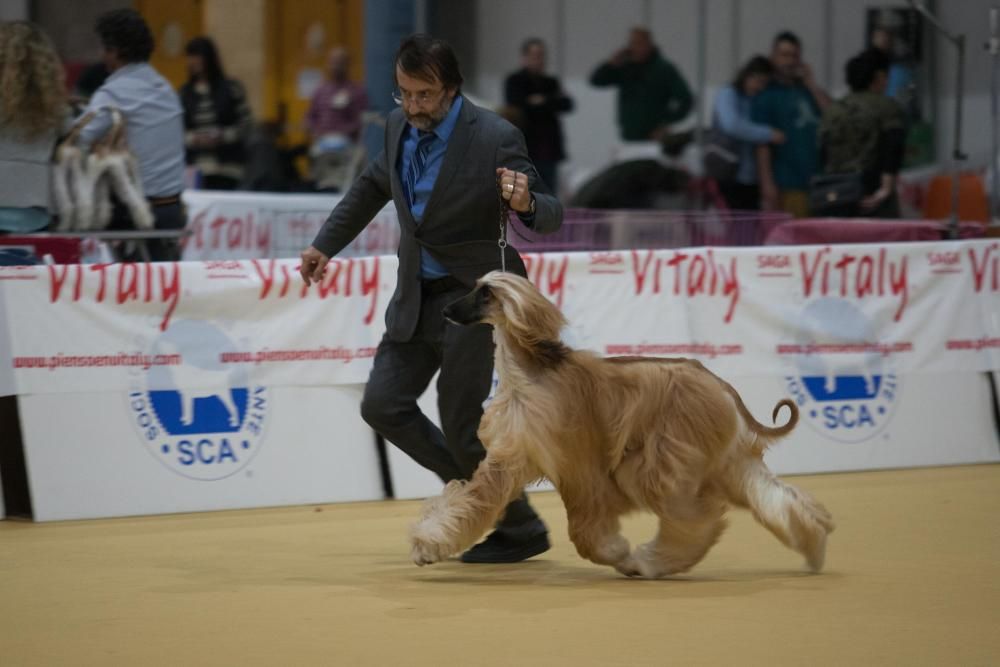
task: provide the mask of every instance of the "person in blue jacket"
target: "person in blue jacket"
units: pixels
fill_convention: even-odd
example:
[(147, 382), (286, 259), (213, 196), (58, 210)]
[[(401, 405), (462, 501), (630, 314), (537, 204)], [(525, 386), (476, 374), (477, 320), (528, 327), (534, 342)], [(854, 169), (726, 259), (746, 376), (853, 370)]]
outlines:
[(757, 210), (760, 206), (760, 190), (758, 185), (755, 146), (762, 144), (782, 144), (786, 139), (780, 130), (751, 121), (751, 99), (768, 85), (775, 69), (768, 58), (758, 55), (749, 60), (739, 71), (732, 83), (719, 90), (714, 100), (713, 123), (716, 130), (735, 140), (738, 148), (739, 163), (733, 178), (718, 181), (719, 188), (728, 208), (738, 210)]

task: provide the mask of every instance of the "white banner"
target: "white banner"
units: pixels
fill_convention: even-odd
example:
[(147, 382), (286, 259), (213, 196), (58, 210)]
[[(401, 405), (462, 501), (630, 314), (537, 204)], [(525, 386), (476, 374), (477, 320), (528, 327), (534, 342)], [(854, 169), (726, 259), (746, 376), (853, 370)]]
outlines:
[[(0, 393), (17, 393), (35, 520), (46, 520), (381, 498), (380, 475), (371, 432), (361, 419), (358, 407), (395, 282), (396, 258), (337, 259), (321, 284), (303, 288), (295, 260), (185, 262), (179, 264), (0, 267)], [(1000, 248), (995, 240), (957, 243), (533, 254), (525, 257), (533, 282), (568, 315), (567, 343), (603, 353), (696, 357), (735, 383), (753, 413), (766, 422), (776, 399), (789, 395), (799, 404), (803, 425), (768, 455), (771, 466), (783, 473), (997, 461), (986, 369), (1000, 369)], [(398, 495), (410, 497), (438, 492), (441, 483), (393, 448), (389, 464)], [(422, 408), (433, 417), (434, 389), (421, 399)]]
[(908, 372), (977, 371), (1000, 368), (1000, 244), (992, 240), (951, 243), (648, 250), (595, 253), (527, 255), (526, 260), (533, 283), (564, 311), (570, 323), (567, 342), (608, 355), (688, 356), (698, 358), (724, 375), (778, 375), (791, 366), (823, 375), (852, 368), (862, 375), (887, 368)]
[[(342, 199), (341, 195), (195, 191), (187, 190), (182, 194), (192, 235), (184, 242), (183, 260), (188, 261), (259, 258), (295, 258), (309, 245), (332, 210)], [(394, 206), (390, 202), (372, 221), (359, 236), (340, 254), (341, 258), (395, 254), (399, 239), (399, 228)]]
[(14, 371), (16, 394), (119, 390), (140, 383), (154, 390), (166, 387), (210, 388), (233, 373), (270, 386), (357, 384), (366, 382), (374, 351), (384, 330), (384, 312), (395, 283), (395, 257), (332, 260), (323, 281), (306, 289), (293, 260), (263, 260), (0, 268), (0, 287), (6, 307), (5, 321), (12, 356), (4, 372)]
[[(779, 248), (732, 248), (525, 255), (531, 279), (568, 317), (567, 343), (608, 355), (684, 356), (698, 358), (722, 375), (788, 376), (805, 378), (798, 389), (829, 398), (840, 395), (874, 395), (896, 373), (1000, 370), (1000, 250), (995, 240), (951, 243)], [(0, 302), (5, 309), (5, 334), (0, 335), (7, 394), (118, 390), (142, 383), (152, 390), (175, 386), (210, 387), (234, 374), (268, 386), (319, 386), (364, 383), (384, 327), (383, 314), (395, 284), (396, 258), (334, 259), (322, 283), (306, 288), (298, 275), (296, 259), (0, 268)]]

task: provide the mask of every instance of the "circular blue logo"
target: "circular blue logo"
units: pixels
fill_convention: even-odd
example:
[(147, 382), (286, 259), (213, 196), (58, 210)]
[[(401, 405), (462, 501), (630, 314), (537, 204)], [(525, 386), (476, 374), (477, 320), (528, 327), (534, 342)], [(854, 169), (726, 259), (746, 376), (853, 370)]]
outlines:
[(892, 370), (891, 350), (876, 338), (875, 327), (852, 302), (834, 298), (823, 298), (812, 302), (803, 310), (797, 328), (798, 334), (792, 347), (796, 373), (786, 377), (787, 388), (798, 405), (804, 421), (825, 436), (841, 442), (856, 443), (868, 440), (882, 431), (891, 419), (900, 389), (899, 377)]
[(222, 352), (239, 351), (226, 334), (209, 322), (188, 320), (174, 322), (169, 329), (146, 346), (152, 365), (136, 377), (128, 396), (133, 422), (150, 453), (170, 470), (188, 478), (208, 481), (226, 478), (244, 469), (260, 450), (269, 403), (266, 387), (253, 383), (247, 365), (222, 363)]

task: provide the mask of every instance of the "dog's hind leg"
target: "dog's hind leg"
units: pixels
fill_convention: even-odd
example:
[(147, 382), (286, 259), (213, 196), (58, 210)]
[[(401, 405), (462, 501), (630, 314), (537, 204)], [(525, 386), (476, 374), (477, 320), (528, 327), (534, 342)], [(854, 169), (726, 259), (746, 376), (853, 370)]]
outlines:
[(570, 493), (561, 492), (567, 509), (569, 536), (580, 556), (595, 563), (617, 567), (629, 556), (630, 544), (620, 533), (619, 517), (610, 510), (610, 503), (595, 502), (595, 496), (591, 495), (588, 502), (577, 502)]
[(716, 543), (727, 525), (723, 517), (728, 505), (719, 495), (707, 493), (683, 503), (674, 502), (666, 511), (659, 512), (660, 522), (658, 533), (653, 540), (637, 547), (631, 555), (616, 569), (629, 576), (640, 576), (648, 578), (656, 578), (686, 571), (702, 560), (710, 548)]
[(441, 496), (428, 500), (424, 507), (421, 519), (411, 530), (411, 558), (418, 566), (434, 563), (473, 545), (485, 531), (493, 526), (508, 504), (521, 492), (526, 483), (539, 477), (540, 473), (531, 466), (522, 455), (512, 455), (502, 449), (491, 448), (469, 482), (455, 480), (449, 483)]
[(731, 469), (726, 478), (726, 490), (734, 504), (749, 508), (757, 521), (764, 525), (785, 545), (799, 552), (805, 557), (810, 568), (817, 572), (822, 569), (825, 557), (826, 537), (834, 528), (832, 516), (822, 505), (808, 494), (777, 479), (760, 459), (748, 458), (745, 465)]

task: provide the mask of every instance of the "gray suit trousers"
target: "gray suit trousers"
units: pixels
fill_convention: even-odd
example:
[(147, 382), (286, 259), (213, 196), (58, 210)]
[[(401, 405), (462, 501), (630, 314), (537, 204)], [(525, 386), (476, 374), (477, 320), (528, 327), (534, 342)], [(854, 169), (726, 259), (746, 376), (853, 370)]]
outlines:
[[(423, 291), (419, 320), (413, 336), (406, 342), (392, 340), (387, 333), (380, 343), (361, 406), (362, 417), (375, 430), (445, 482), (455, 479), (469, 479), (485, 455), (485, 450), (476, 433), (483, 412), (482, 405), (489, 393), (492, 380), (494, 347), (491, 329), (486, 325), (463, 327), (446, 321), (441, 313), (445, 306), (468, 292), (468, 287), (457, 286), (450, 290), (435, 294)], [(516, 539), (526, 539), (546, 530), (544, 525), (523, 496), (509, 505), (497, 529)], [(420, 411), (417, 402), (439, 368), (441, 372), (437, 384), (439, 410), (442, 424), (441, 430)]]

